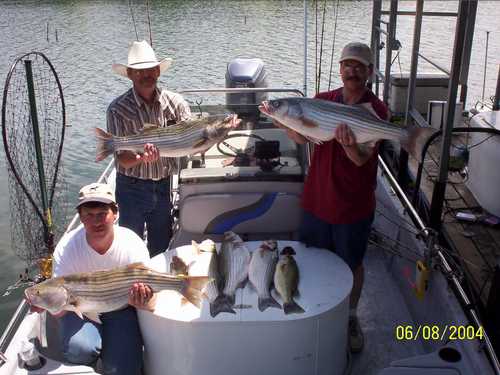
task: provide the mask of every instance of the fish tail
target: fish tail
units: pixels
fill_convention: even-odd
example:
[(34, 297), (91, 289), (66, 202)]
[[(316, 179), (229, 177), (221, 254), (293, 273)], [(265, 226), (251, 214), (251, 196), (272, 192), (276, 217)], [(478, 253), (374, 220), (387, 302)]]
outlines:
[(411, 126), (407, 129), (407, 134), (405, 138), (401, 142), (401, 146), (410, 154), (417, 160), (420, 162), (422, 161), (422, 153), (424, 146), (429, 139), (437, 130), (429, 127)]
[(264, 298), (259, 297), (258, 300), (258, 305), (259, 311), (263, 312), (264, 311), (268, 308), (270, 307), (274, 307), (280, 309), (281, 309), (281, 305), (271, 296)]
[(219, 313), (224, 312), (235, 314), (237, 314), (236, 313), (232, 307), (232, 303), (231, 302), (227, 297), (228, 296), (220, 295), (211, 303), (210, 304), (210, 315), (213, 317), (217, 316)]
[(284, 312), (286, 315), (294, 313), (303, 313), (305, 312), (303, 308), (297, 304), (294, 300), (289, 301), (291, 302), (287, 302), (283, 304), (283, 308)]
[(202, 290), (205, 289), (206, 284), (212, 279), (206, 276), (194, 276), (190, 277), (186, 277), (184, 286), (180, 293), (191, 303), (199, 308), (201, 305)]
[(100, 161), (106, 158), (106, 157), (114, 152), (114, 144), (113, 135), (99, 128), (95, 128), (95, 133), (97, 142), (96, 151), (96, 162)]

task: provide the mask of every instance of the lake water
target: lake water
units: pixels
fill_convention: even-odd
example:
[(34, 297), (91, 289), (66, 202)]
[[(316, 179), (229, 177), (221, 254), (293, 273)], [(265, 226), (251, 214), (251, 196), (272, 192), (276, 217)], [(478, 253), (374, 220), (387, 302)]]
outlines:
[[(79, 187), (95, 180), (107, 162), (95, 163), (93, 127), (105, 127), (105, 110), (111, 101), (130, 87), (129, 81), (112, 73), (111, 64), (115, 62), (126, 63), (127, 45), (136, 38), (128, 1), (0, 1), (0, 82), (3, 86), (10, 66), (16, 57), (33, 50), (43, 52), (52, 62), (63, 85), (68, 125), (64, 147), (63, 158), (68, 188), (66, 194), (69, 204), (73, 207)], [(160, 78), (160, 85), (175, 91), (190, 88), (224, 87), (226, 63), (236, 57), (259, 57), (265, 61), (269, 86), (303, 89), (303, 21), (303, 1), (150, 1), (153, 44), (159, 58), (173, 57), (174, 65)], [(494, 95), (500, 56), (500, 8), (497, 1), (479, 1), (469, 79), (468, 109), (482, 96), (486, 32), (491, 30), (485, 96)], [(372, 6), (371, 1), (340, 1), (334, 52), (333, 87), (339, 84), (337, 60), (342, 46), (349, 41), (361, 40), (369, 44)], [(2, 147), (0, 154), (0, 274), (0, 292), (16, 281), (24, 266), (10, 248), (9, 204), (6, 165)], [(450, 69), (455, 18), (425, 18), (420, 51), (441, 65)], [(399, 17), (397, 38), (403, 46), (400, 54), (401, 70), (409, 71), (414, 17)], [(328, 1), (323, 60), (322, 90), (327, 87), (334, 26), (334, 9), (337, 1)], [(314, 86), (315, 56), (315, 4), (309, 1), (308, 94), (312, 95)], [(133, 12), (139, 39), (149, 39), (145, 1), (133, 0)], [(7, 297), (0, 297), (0, 328), (5, 327), (23, 292), (18, 290)], [(427, 1), (424, 10), (439, 10), (456, 11), (458, 2), (452, 1)], [(400, 10), (415, 10), (415, 2), (407, 1), (400, 4)], [(419, 71), (432, 71), (430, 64), (422, 63)], [(397, 60), (392, 71), (399, 72)], [(381, 61), (386, 61), (382, 52)]]

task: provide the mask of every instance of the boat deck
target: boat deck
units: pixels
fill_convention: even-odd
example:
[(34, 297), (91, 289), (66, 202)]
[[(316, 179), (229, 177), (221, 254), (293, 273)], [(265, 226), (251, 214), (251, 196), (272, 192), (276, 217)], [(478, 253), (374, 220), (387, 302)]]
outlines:
[[(450, 245), (452, 253), (456, 258), (470, 282), (470, 286), (475, 294), (479, 299), (483, 306), (487, 304), (489, 294), (495, 266), (500, 256), (500, 226), (493, 226), (481, 221), (487, 214), (481, 207), (465, 184), (467, 176), (463, 177), (459, 172), (449, 172), (442, 218), (442, 233)], [(430, 207), (434, 183), (439, 172), (438, 167), (440, 148), (440, 142), (435, 142), (429, 147), (428, 156), (424, 164), (420, 189), (424, 206)], [(473, 213), (479, 220), (472, 222), (459, 220), (455, 215), (459, 212)], [(417, 165), (415, 160), (411, 159), (409, 163), (410, 170), (415, 176), (417, 172)], [(467, 142), (460, 137), (456, 137), (454, 144)]]
[(351, 354), (352, 368), (351, 374), (377, 374), (381, 369), (390, 365), (392, 361), (423, 354), (425, 353), (425, 349), (419, 341), (404, 341), (396, 339), (396, 326), (413, 324), (413, 320), (398, 286), (394, 281), (387, 266), (387, 254), (378, 247), (370, 245), (364, 259), (365, 271), (365, 281), (358, 309), (358, 315), (365, 338), (365, 348), (360, 354)]

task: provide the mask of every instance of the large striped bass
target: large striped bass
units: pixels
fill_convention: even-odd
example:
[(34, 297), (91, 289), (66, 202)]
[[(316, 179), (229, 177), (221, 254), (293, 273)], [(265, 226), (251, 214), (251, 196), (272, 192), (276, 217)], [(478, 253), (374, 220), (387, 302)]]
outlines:
[(224, 281), (219, 270), (219, 256), (214, 242), (208, 239), (199, 244), (192, 240), (192, 245), (197, 253), (196, 260), (189, 266), (189, 275), (195, 276), (198, 275), (207, 275), (211, 280), (207, 284), (204, 290), (204, 294), (209, 302), (210, 315), (215, 318), (219, 313), (224, 312), (236, 314), (232, 307), (231, 303), (222, 293), (222, 289), (224, 285)]
[(154, 144), (159, 150), (160, 156), (167, 157), (181, 157), (198, 153), (204, 152), (214, 145), (223, 140), (229, 131), (236, 128), (240, 121), (235, 113), (230, 115), (214, 115), (192, 120), (182, 121), (170, 126), (164, 127), (160, 127), (150, 124), (145, 124), (143, 130), (138, 134), (123, 137), (115, 136), (99, 128), (95, 128), (97, 142), (96, 161), (100, 161), (104, 159), (109, 155), (117, 151), (126, 150), (140, 153), (144, 151), (144, 145), (148, 143)]
[(223, 242), (222, 240), (219, 261), (219, 268), (224, 278), (224, 284), (223, 293), (232, 306), (235, 302), (235, 295), (236, 289), (244, 287), (248, 277), (248, 272), (251, 255), (241, 238), (236, 233), (229, 231), (224, 233)]
[(249, 266), (249, 273), (248, 271), (249, 280), (257, 292), (258, 296), (258, 307), (260, 311), (264, 311), (269, 307), (281, 308), (277, 301), (273, 298), (270, 291), (274, 276), (276, 265), (278, 260), (277, 241), (275, 240), (267, 240), (262, 243), (258, 249), (253, 252)]
[(261, 102), (259, 109), (263, 114), (275, 120), (300, 134), (312, 142), (319, 144), (333, 139), (336, 127), (342, 123), (348, 125), (355, 135), (358, 144), (374, 145), (376, 141), (383, 139), (396, 141), (400, 143), (402, 147), (417, 159), (421, 160), (421, 150), (426, 141), (436, 130), (415, 126), (404, 128), (378, 118), (370, 104), (346, 105), (325, 100), (306, 98), (290, 97)]
[(193, 277), (185, 276), (174, 276), (155, 271), (140, 263), (134, 263), (129, 265), (109, 270), (74, 274), (53, 278), (32, 286), (25, 290), (26, 299), (30, 304), (47, 310), (52, 314), (56, 314), (64, 310), (73, 311), (82, 318), (84, 314), (93, 320), (100, 321), (96, 318), (98, 313), (113, 311), (125, 307), (128, 303), (129, 291), (134, 283), (143, 283), (147, 285), (155, 292), (168, 289), (176, 291), (183, 295), (190, 302), (199, 307), (200, 305), (201, 291), (210, 279), (206, 276)]

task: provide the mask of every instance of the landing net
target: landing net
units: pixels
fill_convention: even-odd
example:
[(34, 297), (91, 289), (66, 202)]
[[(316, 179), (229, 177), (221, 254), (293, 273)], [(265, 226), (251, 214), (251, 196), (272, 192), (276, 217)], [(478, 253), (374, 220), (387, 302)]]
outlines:
[[(16, 59), (12, 65), (5, 82), (2, 105), (2, 132), (7, 162), (9, 187), (10, 217), (13, 251), (31, 267), (42, 260), (50, 258), (55, 243), (64, 231), (62, 224), (57, 221), (65, 218), (65, 204), (63, 198), (64, 185), (61, 161), (65, 128), (65, 109), (62, 88), (55, 70), (46, 56), (37, 52), (31, 52)], [(49, 263), (43, 267), (51, 267)]]

